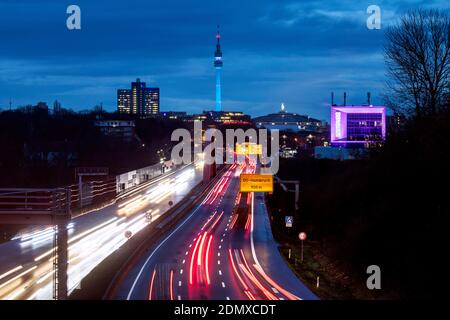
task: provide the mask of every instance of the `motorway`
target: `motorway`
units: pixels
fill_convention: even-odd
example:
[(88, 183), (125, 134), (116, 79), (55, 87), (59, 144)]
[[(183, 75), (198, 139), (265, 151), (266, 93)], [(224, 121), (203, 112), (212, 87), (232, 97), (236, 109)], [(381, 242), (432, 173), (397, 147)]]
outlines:
[[(69, 259), (68, 282), (69, 292), (73, 291), (90, 271), (109, 255), (123, 245), (127, 240), (167, 211), (171, 206), (177, 204), (181, 200), (196, 186), (203, 180), (203, 167), (199, 164), (191, 164), (154, 180), (112, 204), (76, 218), (67, 226), (69, 230)], [(42, 227), (37, 229), (28, 229), (10, 241), (0, 244), (0, 299), (53, 299), (53, 241), (54, 229), (50, 227)]]
[(318, 299), (315, 295), (295, 276), (283, 260), (273, 239), (264, 199), (262, 193), (244, 194), (239, 193), (239, 176), (241, 172), (253, 173), (257, 169), (254, 164), (241, 165), (233, 164), (216, 183), (200, 204), (187, 214), (185, 218), (157, 243), (152, 245), (147, 252), (133, 264), (121, 283), (115, 284), (117, 289), (111, 299), (144, 300), (197, 300), (201, 299), (222, 300), (285, 300)]

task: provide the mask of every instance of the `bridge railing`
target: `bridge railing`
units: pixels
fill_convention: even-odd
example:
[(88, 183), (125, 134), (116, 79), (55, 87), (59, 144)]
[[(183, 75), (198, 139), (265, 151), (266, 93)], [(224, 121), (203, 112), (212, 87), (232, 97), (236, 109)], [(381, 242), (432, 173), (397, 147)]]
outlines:
[(66, 212), (68, 199), (70, 199), (69, 192), (67, 189), (60, 188), (52, 189), (28, 189), (12, 188), (10, 189), (0, 189), (0, 213), (31, 213), (35, 212), (44, 213), (51, 213)]

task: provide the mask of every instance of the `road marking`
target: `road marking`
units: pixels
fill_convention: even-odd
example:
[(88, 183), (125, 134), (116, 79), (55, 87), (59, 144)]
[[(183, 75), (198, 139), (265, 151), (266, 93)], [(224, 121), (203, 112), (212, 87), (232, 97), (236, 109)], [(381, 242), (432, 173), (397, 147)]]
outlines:
[(29, 273), (35, 269), (39, 268), (37, 267), (39, 266), (34, 266), (32, 267), (10, 279), (0, 285), (0, 288), (6, 287), (6, 286), (20, 278), (28, 273)]
[(221, 245), (220, 244), (218, 248), (221, 249)]
[(229, 298), (227, 295), (226, 300), (230, 300), (230, 296)]
[(224, 239), (222, 237), (221, 241), (222, 243)]
[(185, 255), (188, 255), (188, 251), (186, 251)]
[(179, 286), (180, 288), (182, 286), (182, 282), (180, 280), (178, 284)]
[(186, 222), (190, 220), (190, 219), (201, 207), (201, 205), (198, 205), (197, 207), (183, 222), (174, 230), (157, 246), (146, 260), (140, 270), (131, 287), (129, 292), (127, 296), (127, 300), (130, 300), (133, 292), (135, 288), (147, 265), (153, 256), (165, 242), (172, 237), (172, 235), (176, 233)]
[(219, 275), (222, 275), (222, 271), (220, 270), (218, 271)]
[(253, 234), (254, 226), (254, 193), (252, 193), (251, 200), (251, 221), (250, 230), (251, 236), (250, 238), (252, 255), (256, 264), (260, 266), (260, 264), (257, 258), (255, 249), (254, 244)]
[(181, 300), (181, 296), (179, 294), (178, 296), (178, 300)]
[(220, 260), (217, 261), (218, 265), (220, 265)]
[[(264, 272), (264, 270), (260, 264), (257, 258), (254, 243), (253, 230), (254, 232), (254, 201), (255, 197), (254, 196), (254, 192), (252, 193), (251, 202), (251, 214), (250, 233), (250, 237), (251, 249), (252, 255), (256, 265)], [(299, 300), (301, 300), (300, 298), (292, 294), (295, 297)]]
[(1, 275), (0, 274), (0, 279), (2, 279), (15, 272), (22, 269), (24, 267), (21, 265), (18, 266), (12, 269)]
[(182, 263), (185, 264), (185, 259), (183, 259)]
[(223, 288), (225, 288), (226, 287), (224, 282), (221, 283)]
[(272, 287), (272, 291), (277, 294), (280, 292), (276, 289), (277, 288)]
[(181, 269), (180, 272), (180, 274), (183, 274), (183, 269)]
[(220, 257), (220, 253), (219, 251), (217, 255)]

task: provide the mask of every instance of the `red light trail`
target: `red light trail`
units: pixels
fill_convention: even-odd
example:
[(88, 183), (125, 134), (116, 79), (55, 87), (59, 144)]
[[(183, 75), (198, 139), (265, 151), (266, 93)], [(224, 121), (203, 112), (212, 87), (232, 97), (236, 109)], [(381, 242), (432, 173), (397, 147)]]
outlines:
[(198, 237), (198, 238), (194, 247), (194, 249), (191, 258), (190, 265), (190, 269), (189, 282), (191, 286), (193, 283), (193, 277), (194, 261), (198, 245), (199, 245), (201, 238), (202, 237)]
[(152, 294), (154, 282), (156, 274), (156, 269), (153, 270), (155, 271), (153, 271), (150, 285), (149, 296), (149, 300), (152, 300)]
[(174, 300), (173, 293), (173, 270), (171, 270), (170, 273), (169, 290), (170, 288), (170, 300)]
[(210, 252), (210, 248), (213, 236), (211, 235), (210, 235), (207, 246), (206, 253), (206, 263), (205, 261), (206, 269), (206, 280), (208, 285), (210, 285), (211, 281), (210, 283), (209, 267), (209, 263), (210, 259), (209, 260)]

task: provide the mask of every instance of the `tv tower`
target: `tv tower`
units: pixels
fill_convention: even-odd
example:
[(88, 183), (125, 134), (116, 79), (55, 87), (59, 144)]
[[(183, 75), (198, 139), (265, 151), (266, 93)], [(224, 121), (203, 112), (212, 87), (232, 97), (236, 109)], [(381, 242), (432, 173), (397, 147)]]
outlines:
[(217, 38), (216, 50), (214, 56), (214, 65), (216, 72), (216, 111), (218, 112), (222, 111), (221, 90), (221, 70), (223, 66), (222, 55), (222, 53), (220, 45), (220, 37), (219, 26), (217, 26), (218, 30), (217, 29), (216, 40)]

